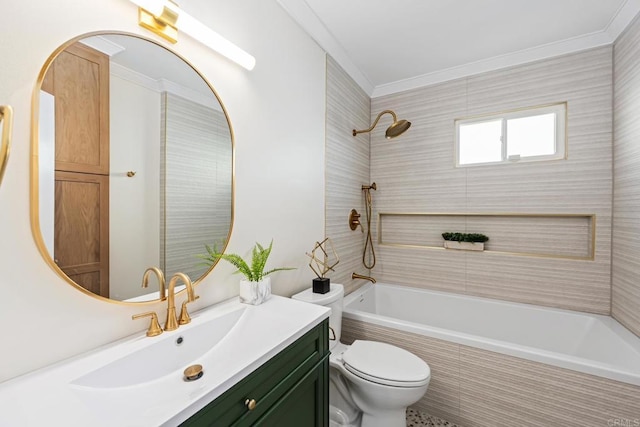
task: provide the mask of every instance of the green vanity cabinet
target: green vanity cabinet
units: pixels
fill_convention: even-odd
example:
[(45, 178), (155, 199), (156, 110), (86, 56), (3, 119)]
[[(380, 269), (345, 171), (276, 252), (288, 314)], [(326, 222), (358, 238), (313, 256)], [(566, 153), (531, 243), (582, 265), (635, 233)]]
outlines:
[(302, 337), (272, 358), (183, 423), (182, 426), (199, 427), (208, 426), (223, 427), (230, 426), (325, 427), (329, 425), (328, 406), (329, 351), (328, 346), (328, 320), (325, 320)]

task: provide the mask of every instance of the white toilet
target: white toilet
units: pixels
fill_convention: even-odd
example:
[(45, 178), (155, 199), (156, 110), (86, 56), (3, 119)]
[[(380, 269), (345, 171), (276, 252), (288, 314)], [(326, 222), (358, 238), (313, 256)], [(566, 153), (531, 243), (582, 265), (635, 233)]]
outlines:
[(430, 378), (430, 368), (424, 361), (406, 350), (381, 342), (356, 340), (351, 346), (340, 343), (344, 290), (341, 284), (331, 284), (330, 292), (323, 294), (313, 293), (311, 288), (292, 296), (293, 299), (330, 307), (332, 311), (329, 319), (330, 331), (330, 427), (406, 427), (405, 411), (408, 406), (418, 401), (426, 392)]

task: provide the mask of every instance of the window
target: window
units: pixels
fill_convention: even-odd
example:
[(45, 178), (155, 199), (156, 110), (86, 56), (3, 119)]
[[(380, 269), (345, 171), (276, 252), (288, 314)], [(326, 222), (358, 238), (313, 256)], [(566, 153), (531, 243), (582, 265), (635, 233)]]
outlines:
[(511, 163), (521, 161), (548, 160), (565, 158), (566, 148), (565, 126), (566, 122), (566, 102), (549, 106), (524, 109), (466, 119), (455, 120), (456, 134), (456, 166), (464, 166), (486, 164)]

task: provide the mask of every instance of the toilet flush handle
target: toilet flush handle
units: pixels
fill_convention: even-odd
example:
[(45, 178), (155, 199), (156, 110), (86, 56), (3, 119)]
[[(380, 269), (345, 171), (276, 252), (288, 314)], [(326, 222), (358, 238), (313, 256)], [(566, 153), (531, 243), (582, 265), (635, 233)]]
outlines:
[[(329, 330), (331, 334), (330, 335), (329, 340), (331, 341), (335, 341), (336, 339), (336, 335), (334, 329), (330, 326), (329, 325)], [(333, 337), (330, 336), (332, 335)]]

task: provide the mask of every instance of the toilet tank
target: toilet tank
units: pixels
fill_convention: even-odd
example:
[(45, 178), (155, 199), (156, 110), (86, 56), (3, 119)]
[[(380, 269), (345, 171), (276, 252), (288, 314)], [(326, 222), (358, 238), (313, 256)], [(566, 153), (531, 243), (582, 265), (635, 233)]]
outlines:
[(329, 307), (331, 310), (329, 321), (329, 325), (333, 330), (335, 334), (335, 340), (332, 332), (330, 330), (329, 333), (330, 342), (329, 346), (331, 350), (340, 340), (341, 335), (342, 317), (344, 294), (344, 289), (342, 284), (331, 284), (329, 292), (325, 293), (325, 294), (313, 293), (312, 288), (309, 288), (292, 296), (292, 299), (298, 300), (318, 305)]

